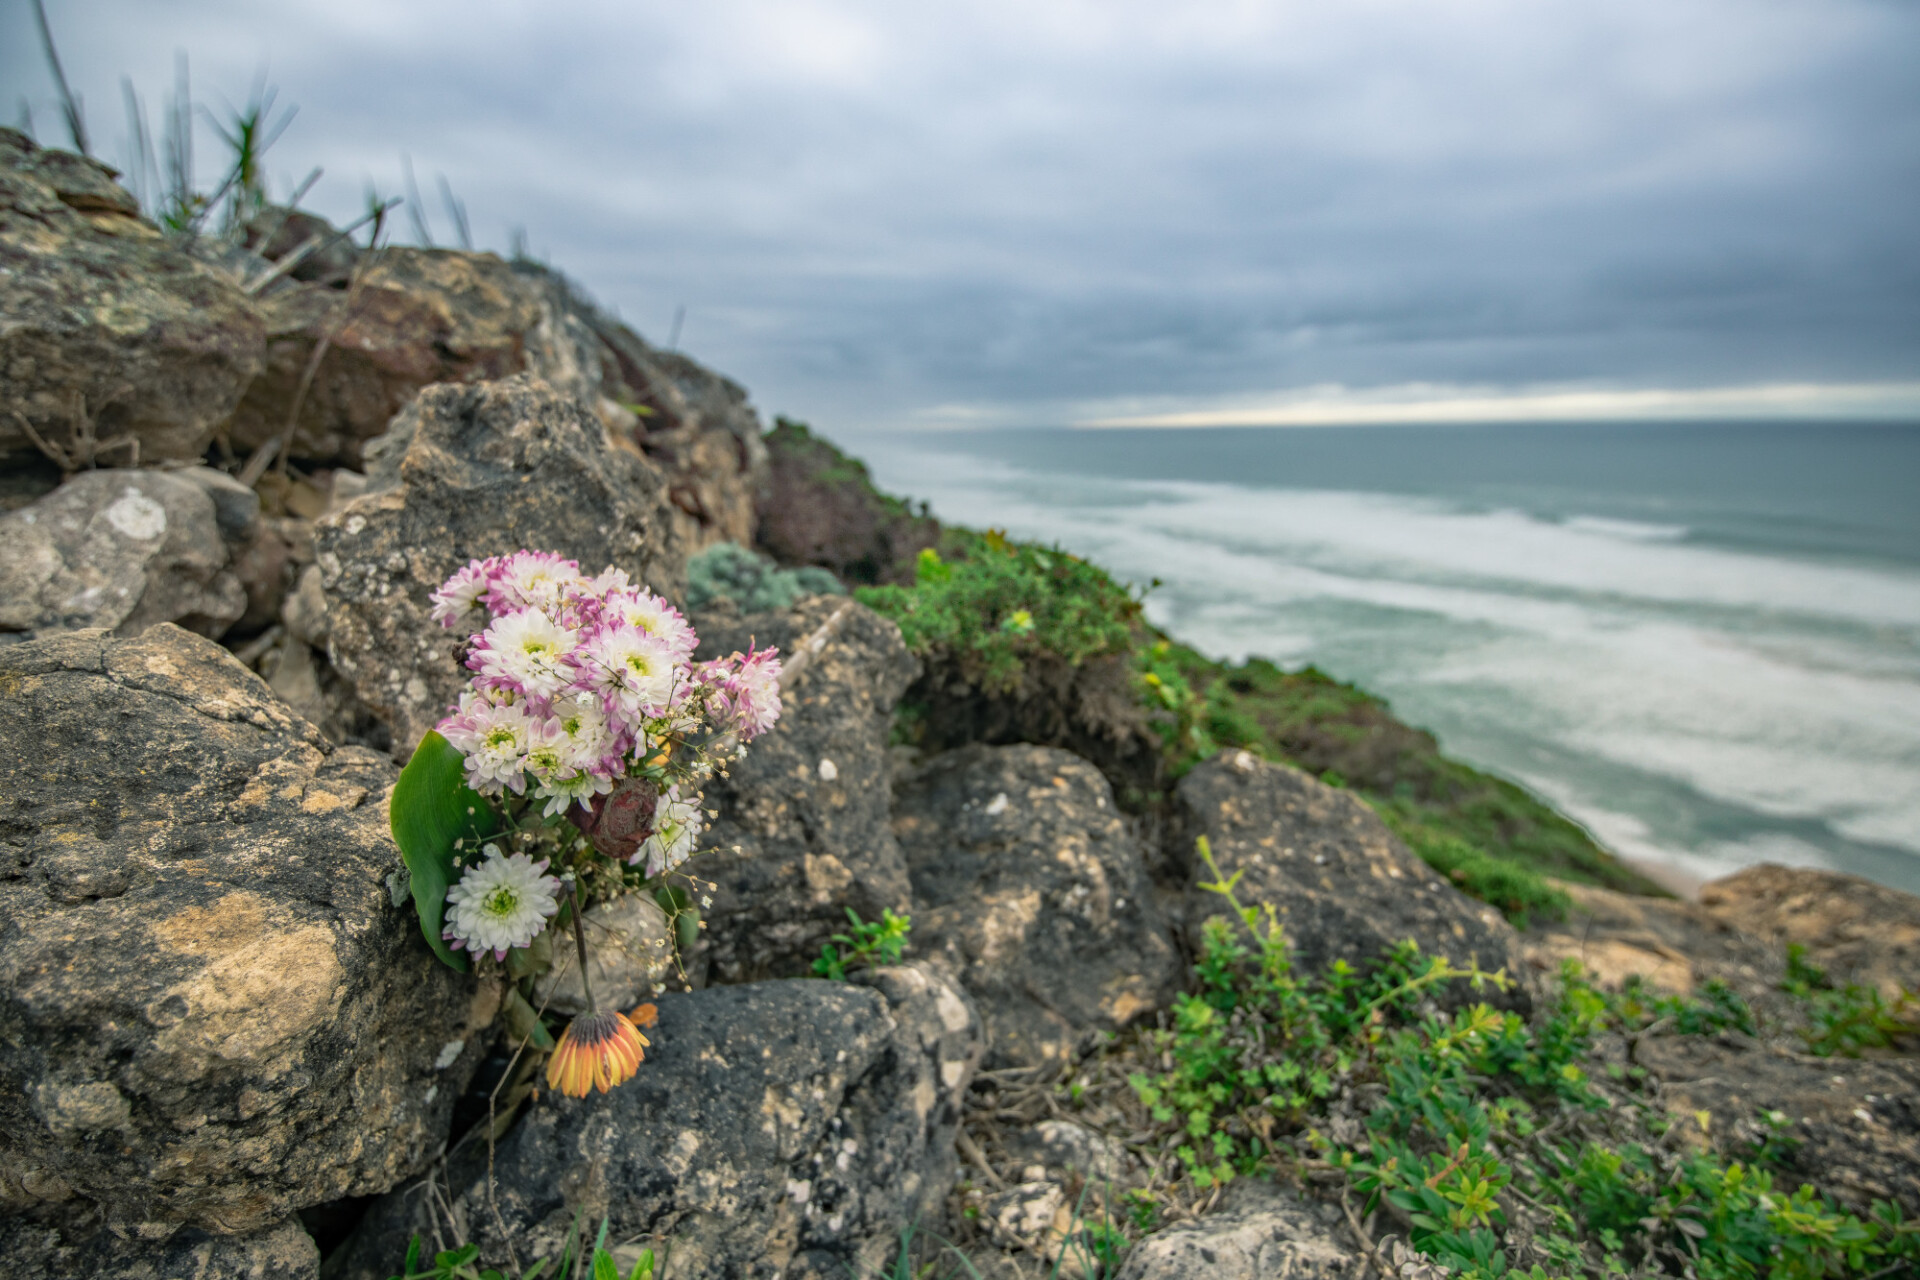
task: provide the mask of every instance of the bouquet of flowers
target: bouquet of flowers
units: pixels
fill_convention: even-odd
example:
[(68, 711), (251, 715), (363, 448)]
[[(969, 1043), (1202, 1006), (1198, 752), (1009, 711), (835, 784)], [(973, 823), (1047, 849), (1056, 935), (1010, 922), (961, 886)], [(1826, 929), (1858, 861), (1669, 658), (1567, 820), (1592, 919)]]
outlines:
[[(676, 609), (616, 568), (587, 578), (576, 563), (541, 551), (471, 561), (433, 593), (435, 621), (469, 631), (464, 663), (474, 674), (449, 715), (418, 747), (393, 791), (391, 824), (409, 870), (411, 895), (428, 941), (443, 961), (461, 970), (476, 962), (507, 975), (509, 1012), (550, 1055), (548, 1085), (573, 1097), (619, 1085), (634, 1074), (648, 1042), (628, 1013), (597, 1009), (589, 980), (583, 910), (623, 894), (647, 891), (684, 904), (688, 895), (663, 886), (697, 850), (702, 826), (701, 787), (740, 756), (780, 716), (780, 658), (772, 648), (695, 663), (696, 633)], [(587, 1008), (554, 1043), (520, 990), (553, 965), (553, 930), (572, 926)]]

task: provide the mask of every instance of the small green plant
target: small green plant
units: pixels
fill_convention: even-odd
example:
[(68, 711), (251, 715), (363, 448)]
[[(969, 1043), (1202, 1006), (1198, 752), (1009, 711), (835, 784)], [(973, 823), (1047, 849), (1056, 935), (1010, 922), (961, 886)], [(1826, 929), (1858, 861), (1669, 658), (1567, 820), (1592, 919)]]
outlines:
[(1394, 829), (1419, 857), (1469, 895), (1496, 906), (1518, 926), (1524, 928), (1534, 919), (1561, 919), (1572, 904), (1567, 894), (1531, 868), (1509, 860), (1492, 857), (1460, 837), (1446, 835), (1420, 823), (1393, 822)]
[(695, 609), (708, 608), (722, 600), (732, 600), (743, 613), (789, 608), (802, 597), (821, 594), (845, 595), (845, 589), (829, 571), (810, 566), (793, 569), (779, 569), (770, 559), (735, 543), (722, 542), (709, 546), (688, 560), (688, 607)]
[[(1600, 991), (1569, 961), (1553, 997), (1530, 1020), (1477, 1002), (1444, 1014), (1431, 998), (1445, 982), (1503, 985), (1506, 975), (1461, 970), (1403, 944), (1364, 976), (1339, 963), (1315, 979), (1295, 972), (1291, 948), (1272, 911), (1242, 904), (1203, 840), (1197, 848), (1231, 914), (1205, 924), (1194, 993), (1177, 1003), (1170, 1026), (1149, 1035), (1142, 1048), (1161, 1068), (1132, 1075), (1133, 1091), (1179, 1153), (1186, 1179), (1197, 1191), (1238, 1176), (1311, 1168), (1339, 1178), (1365, 1214), (1384, 1209), (1404, 1228), (1413, 1248), (1465, 1280), (1671, 1274), (1710, 1280), (1808, 1280), (1850, 1274), (1889, 1276), (1920, 1272), (1920, 1230), (1884, 1201), (1862, 1219), (1837, 1208), (1809, 1186), (1779, 1186), (1769, 1166), (1783, 1150), (1776, 1125), (1731, 1161), (1670, 1138), (1674, 1123), (1637, 1068), (1601, 1067), (1594, 1044), (1606, 1032), (1699, 1034), (1754, 1027), (1753, 1014), (1731, 989), (1709, 982), (1696, 997), (1659, 995), (1632, 981), (1616, 996)], [(1802, 955), (1789, 974), (1814, 997), (1825, 988)]]
[(1802, 944), (1789, 944), (1782, 989), (1801, 1003), (1809, 1023), (1800, 1033), (1810, 1052), (1818, 1056), (1858, 1057), (1862, 1050), (1891, 1047), (1896, 1037), (1914, 1035), (1918, 1029), (1912, 1019), (1917, 997), (1904, 989), (1894, 1001), (1888, 1002), (1877, 989), (1856, 984), (1835, 985), (1824, 970), (1808, 961)]
[(911, 927), (911, 916), (884, 909), (880, 921), (864, 922), (855, 910), (850, 907), (845, 909), (850, 922), (849, 932), (833, 935), (822, 947), (822, 953), (811, 966), (817, 975), (832, 981), (845, 981), (848, 973), (856, 968), (885, 966), (900, 963)]
[(641, 1249), (631, 1269), (623, 1276), (612, 1253), (605, 1248), (610, 1222), (604, 1216), (593, 1246), (589, 1250), (580, 1234), (581, 1220), (577, 1213), (569, 1228), (561, 1254), (537, 1260), (516, 1275), (479, 1263), (480, 1245), (472, 1242), (436, 1253), (430, 1262), (423, 1258), (423, 1243), (419, 1234), (412, 1236), (401, 1272), (390, 1280), (569, 1280), (582, 1265), (590, 1280), (663, 1280), (663, 1261), (651, 1247)]

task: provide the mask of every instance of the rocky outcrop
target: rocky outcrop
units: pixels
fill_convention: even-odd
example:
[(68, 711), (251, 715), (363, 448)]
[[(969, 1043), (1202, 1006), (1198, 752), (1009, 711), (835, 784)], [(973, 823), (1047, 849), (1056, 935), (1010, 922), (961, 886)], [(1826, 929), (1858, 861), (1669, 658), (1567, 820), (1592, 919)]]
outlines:
[(907, 910), (911, 895), (907, 870), (889, 826), (886, 751), (894, 706), (917, 669), (894, 624), (843, 598), (815, 597), (786, 612), (742, 616), (719, 611), (695, 616), (702, 658), (722, 656), (753, 644), (777, 646), (790, 661), (798, 645), (829, 620), (838, 618), (826, 644), (782, 690), (783, 714), (774, 728), (753, 743), (746, 759), (708, 785), (705, 805), (719, 814), (704, 842), (722, 850), (691, 865), (692, 872), (717, 884), (698, 962), (710, 981), (730, 983), (805, 973), (829, 935), (846, 929), (848, 906), (870, 921), (886, 909)]
[(531, 547), (578, 559), (590, 574), (612, 564), (659, 591), (678, 596), (684, 581), (685, 552), (666, 513), (661, 477), (640, 458), (608, 446), (603, 428), (579, 403), (528, 377), (498, 382), (429, 388), (412, 403), (381, 443), (373, 478), (386, 485), (328, 513), (315, 526), (315, 544), (327, 603), (327, 643), (331, 662), (362, 702), (392, 728), (392, 749), (403, 759), (457, 698), (467, 675), (455, 657), (465, 639), (431, 621), (429, 596), (451, 572), (473, 559)]
[(935, 757), (896, 788), (892, 825), (913, 880), (915, 954), (946, 959), (980, 1005), (991, 1032), (991, 1062), (1006, 1066), (1065, 1062), (1090, 1031), (1114, 1031), (1170, 1002), (1184, 970), (1149, 881), (1140, 842), (1118, 810), (1107, 782), (1090, 763), (1063, 751), (1035, 746), (972, 747)]
[(76, 1213), (90, 1201), (109, 1227), (158, 1243), (181, 1223), (224, 1234), (263, 1230), (305, 1205), (385, 1190), (435, 1156), (498, 999), (491, 989), (438, 964), (383, 880), (400, 862), (388, 833), (384, 796), (395, 775), (389, 762), (363, 749), (332, 749), (221, 647), (163, 624), (129, 640), (87, 630), (0, 649), (0, 1050), (0, 1184), (9, 1214)]
[(1719, 921), (1781, 949), (1792, 943), (1805, 947), (1808, 960), (1826, 971), (1833, 981), (1877, 988), (1888, 999), (1897, 999), (1901, 990), (1920, 991), (1920, 897), (1852, 876), (1820, 869), (1757, 865), (1702, 887), (1699, 905)]
[[(1425, 953), (1519, 976), (1521, 953), (1516, 934), (1495, 909), (1469, 898), (1442, 880), (1393, 836), (1366, 802), (1295, 769), (1262, 760), (1245, 751), (1228, 751), (1198, 766), (1179, 783), (1175, 796), (1184, 822), (1182, 853), (1190, 851), (1195, 837), (1206, 834), (1223, 876), (1244, 873), (1235, 892), (1244, 906), (1271, 905), (1297, 951), (1297, 966), (1314, 975), (1341, 958), (1363, 972), (1398, 943), (1411, 939)], [(1195, 882), (1187, 900), (1188, 943), (1198, 949), (1204, 921), (1229, 914), (1222, 898), (1197, 886), (1212, 877), (1195, 857)], [(1518, 988), (1504, 997), (1506, 1004), (1528, 1008), (1526, 993)], [(1498, 992), (1476, 995), (1501, 1004)]]
[(123, 469), (83, 472), (28, 507), (0, 516), (0, 634), (33, 635), (95, 626), (130, 636), (160, 622), (171, 622), (216, 638), (247, 611), (248, 594), (232, 570), (232, 545), (250, 538), (259, 524), (225, 488), (213, 490), (191, 478), (198, 473)]
[(780, 418), (765, 440), (770, 470), (759, 508), (759, 545), (783, 565), (817, 565), (847, 583), (913, 583), (915, 555), (939, 542), (940, 525), (923, 511), (918, 517), (903, 502), (879, 492), (871, 483), (866, 467), (799, 422)]
[(1251, 1179), (1234, 1183), (1221, 1206), (1205, 1217), (1176, 1225), (1141, 1242), (1131, 1251), (1119, 1273), (1119, 1280), (1358, 1280), (1372, 1272), (1340, 1220), (1339, 1210), (1304, 1200)]
[[(509, 1256), (508, 1237), (521, 1265), (556, 1254), (575, 1214), (596, 1225), (605, 1216), (610, 1241), (670, 1240), (673, 1275), (835, 1279), (871, 1273), (898, 1245), (901, 1229), (933, 1215), (953, 1176), (952, 1137), (961, 1099), (979, 1052), (978, 1025), (961, 992), (926, 968), (905, 967), (868, 974), (866, 987), (818, 982), (775, 982), (664, 996), (646, 1061), (632, 1080), (613, 1092), (577, 1101), (545, 1096), (493, 1153), (493, 1194), (489, 1195), (485, 1148), (463, 1152), (446, 1173), (447, 1200), (489, 1259)], [(425, 1197), (408, 1190), (377, 1203), (342, 1254), (328, 1262), (338, 1280), (386, 1280), (416, 1231), (433, 1240), (433, 1210)]]
[(162, 1240), (145, 1240), (136, 1235), (93, 1226), (58, 1226), (28, 1219), (0, 1220), (0, 1270), (10, 1277), (83, 1277), (94, 1280), (316, 1280), (320, 1273), (320, 1253), (314, 1241), (296, 1220), (288, 1220), (262, 1230), (236, 1235), (220, 1235), (196, 1228), (183, 1229)]
[(41, 150), (14, 130), (0, 130), (0, 276), (5, 277), (5, 322), (0, 324), (0, 406), (0, 457), (35, 454), (34, 432), (83, 467), (91, 461), (96, 441), (110, 462), (137, 461), (198, 460), (263, 363), (265, 328), (255, 308), (226, 272), (208, 264), (137, 217), (135, 204), (103, 165), (66, 153)]

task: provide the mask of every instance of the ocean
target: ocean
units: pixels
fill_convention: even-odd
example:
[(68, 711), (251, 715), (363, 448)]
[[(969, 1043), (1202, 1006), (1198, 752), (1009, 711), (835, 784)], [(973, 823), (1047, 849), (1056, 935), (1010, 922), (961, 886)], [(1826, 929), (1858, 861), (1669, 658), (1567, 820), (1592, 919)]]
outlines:
[(1588, 827), (1604, 847), (1684, 883), (1761, 861), (1829, 867), (1920, 893), (1920, 425), (1820, 423), (1585, 424), (988, 431), (849, 435), (839, 442), (868, 462), (882, 489), (929, 501), (938, 517), (1067, 547), (1135, 583), (1163, 581), (1146, 599), (1151, 620), (1216, 658), (1266, 657), (1291, 668), (1310, 663), (1387, 698), (1400, 718), (1433, 731), (1450, 754), (1521, 782)]

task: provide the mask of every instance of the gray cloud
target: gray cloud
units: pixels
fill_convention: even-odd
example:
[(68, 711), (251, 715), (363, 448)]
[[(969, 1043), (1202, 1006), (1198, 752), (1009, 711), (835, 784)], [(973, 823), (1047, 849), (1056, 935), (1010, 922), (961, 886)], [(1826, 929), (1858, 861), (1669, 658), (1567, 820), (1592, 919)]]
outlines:
[[(1920, 206), (1920, 10), (1902, 3), (1631, 0), (1588, 6), (1386, 0), (1340, 5), (1034, 0), (927, 6), (771, 0), (698, 6), (363, 0), (52, 0), (52, 17), (104, 154), (121, 153), (118, 75), (130, 74), (157, 107), (177, 48), (189, 51), (202, 98), (241, 97), (262, 63), (302, 115), (272, 156), (275, 177), (327, 167), (314, 203), (339, 217), (356, 211), (367, 179), (397, 190), (400, 152), (455, 184), (483, 241), (504, 249), (511, 227), (655, 338), (685, 303), (687, 348), (750, 384), (765, 407), (874, 426), (941, 405), (988, 405), (1039, 422), (1087, 401), (1234, 397), (1321, 383), (1666, 386), (1762, 382), (1911, 380), (1920, 375), (1920, 267), (1912, 232)], [(24, 0), (0, 8), (0, 79), (31, 100), (43, 142), (59, 132)]]

